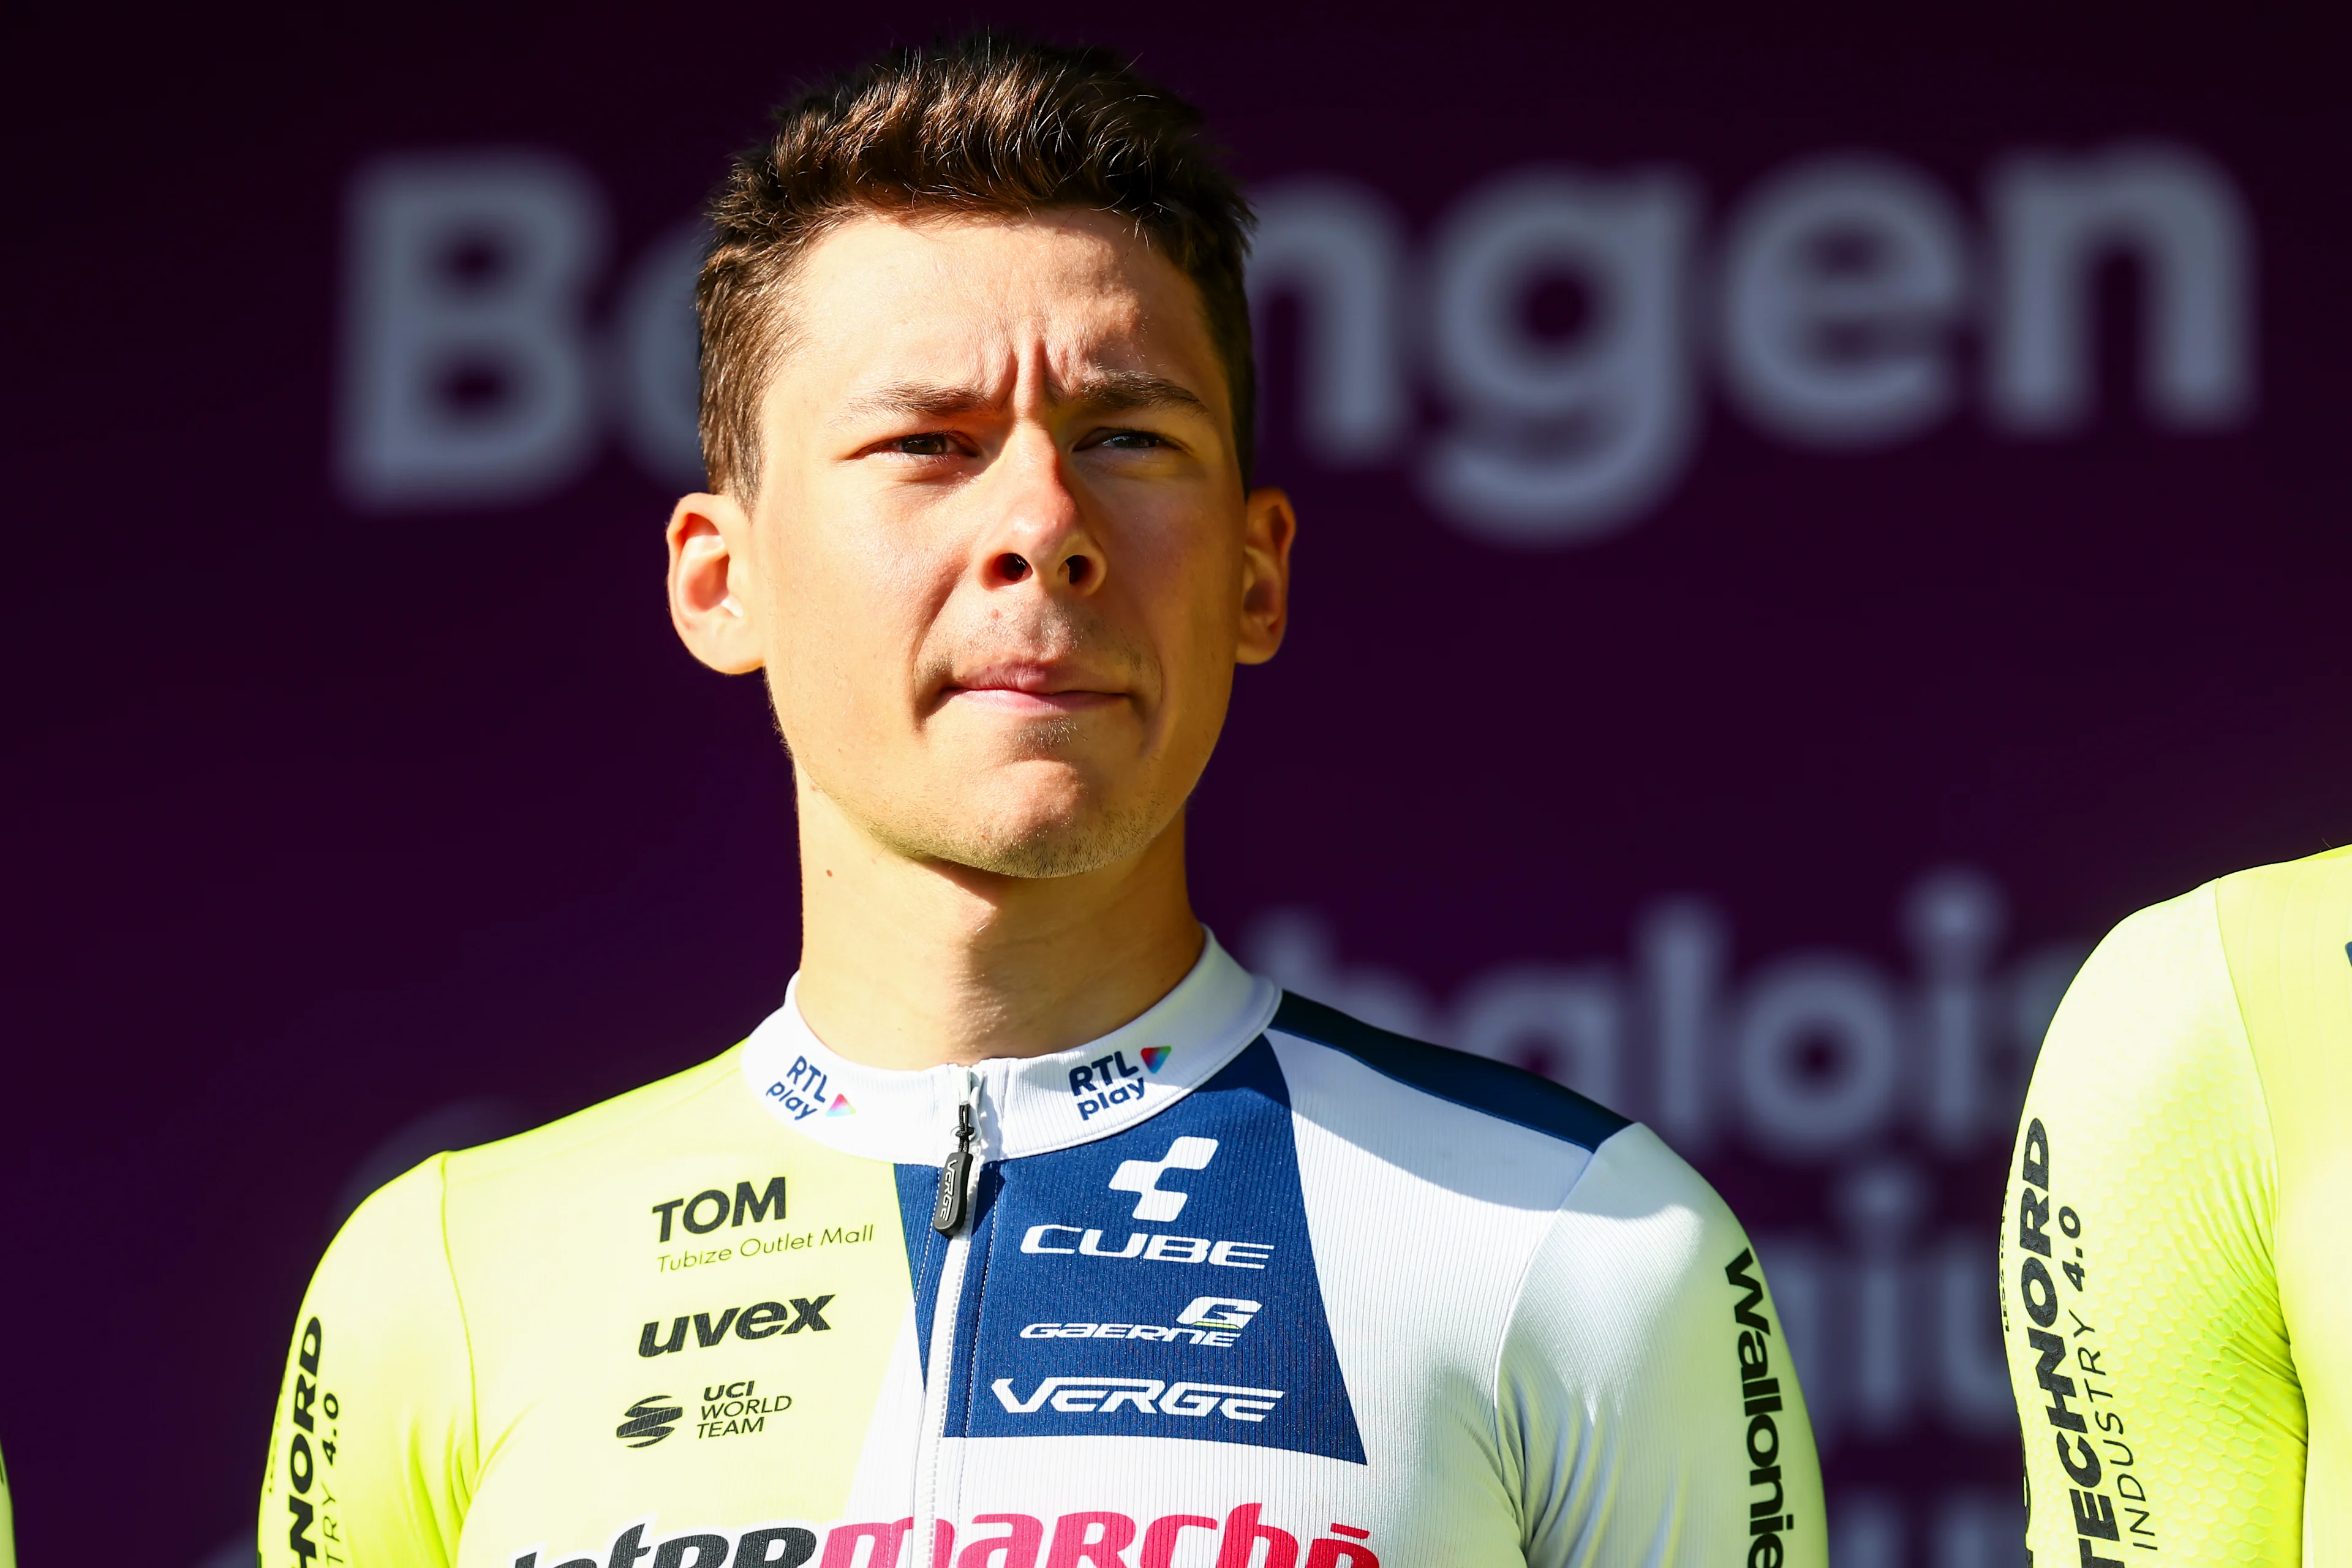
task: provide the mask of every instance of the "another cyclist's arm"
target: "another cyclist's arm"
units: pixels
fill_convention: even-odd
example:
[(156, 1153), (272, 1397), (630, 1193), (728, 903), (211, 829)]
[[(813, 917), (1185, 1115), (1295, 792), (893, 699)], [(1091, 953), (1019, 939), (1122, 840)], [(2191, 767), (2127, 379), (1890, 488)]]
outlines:
[(276, 1415), (258, 1521), (260, 1568), (321, 1568), (330, 1561), (357, 1568), (446, 1568), (454, 1561), (471, 1483), (474, 1441), (468, 1342), (443, 1239), (441, 1160), (436, 1158), (386, 1186), (362, 1204), (330, 1247), (301, 1306)]
[(2009, 1177), (2000, 1247), (2004, 1342), (2022, 1427), (2029, 1496), (2029, 1548), (2043, 1567), (2145, 1562), (2137, 1547), (2179, 1564), (2301, 1562), (2305, 1421), (2280, 1306), (2273, 1254), (2275, 1186), (2272, 1129), (2207, 888), (2131, 917), (2100, 945), (2067, 994), (2042, 1049)]
[(15, 1568), (16, 1558), (13, 1542), (12, 1508), (4, 1458), (0, 1459), (0, 1568)]
[(1503, 1354), (1503, 1456), (1517, 1482), (1530, 1564), (1756, 1564), (1758, 1568), (1820, 1568), (1827, 1562), (1822, 1490), (1812, 1436), (1780, 1317), (1740, 1225), (1707, 1184), (1639, 1125), (1603, 1143), (1530, 1268)]

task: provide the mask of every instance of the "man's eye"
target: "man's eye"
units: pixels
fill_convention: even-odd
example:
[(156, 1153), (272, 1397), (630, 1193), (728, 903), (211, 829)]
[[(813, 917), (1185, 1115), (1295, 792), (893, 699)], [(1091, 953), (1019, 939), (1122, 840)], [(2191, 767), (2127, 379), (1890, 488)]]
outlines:
[(947, 433), (932, 432), (899, 437), (886, 444), (886, 448), (907, 455), (929, 457), (950, 455), (954, 449), (951, 437)]
[(1161, 437), (1149, 431), (1124, 430), (1107, 433), (1095, 444), (1117, 449), (1139, 450), (1162, 447), (1168, 444)]

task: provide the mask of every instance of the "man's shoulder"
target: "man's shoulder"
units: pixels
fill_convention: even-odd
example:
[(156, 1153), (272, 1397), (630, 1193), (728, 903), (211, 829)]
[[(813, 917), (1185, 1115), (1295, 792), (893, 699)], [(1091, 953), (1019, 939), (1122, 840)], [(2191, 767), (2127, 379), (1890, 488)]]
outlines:
[(2243, 956), (2267, 962), (2278, 952), (2309, 946), (2315, 940), (2340, 952), (2349, 932), (2342, 929), (2347, 910), (2352, 910), (2352, 846), (2294, 860), (2252, 868), (2220, 878), (2210, 885), (2210, 904), (2235, 963)]
[(567, 1183), (583, 1166), (603, 1171), (636, 1163), (706, 1142), (719, 1128), (713, 1122), (730, 1121), (745, 1110), (759, 1111), (740, 1091), (740, 1044), (706, 1061), (520, 1133), (446, 1155), (443, 1179), (454, 1195), (470, 1189), (497, 1189), (547, 1181)]
[(2340, 1044), (2352, 1031), (2352, 849), (2340, 849), (2226, 877), (2215, 885), (2215, 908), (2238, 1008), (2280, 1147), (2291, 1172), (2332, 1159), (2352, 1105), (2352, 1073)]
[[(1507, 1310), (1517, 1316), (1528, 1269), (1545, 1257), (1551, 1306), (1618, 1323), (1622, 1344), (1636, 1343), (1703, 1301), (1711, 1313), (1726, 1267), (1747, 1253), (1738, 1221), (1707, 1181), (1646, 1127), (1564, 1086), (1507, 1064), (1385, 1031), (1309, 999), (1286, 994), (1266, 1032), (1283, 1057), (1296, 1107), (1347, 1155), (1318, 1154), (1308, 1179), (1310, 1203), (1321, 1185), (1344, 1215), (1378, 1214), (1382, 1237), (1402, 1227), (1452, 1237), (1446, 1245), (1464, 1268), (1495, 1266), (1514, 1281)], [(1343, 1220), (1335, 1236), (1366, 1234)]]
[(2249, 1039), (2255, 1048), (2297, 1044), (2312, 1032), (2316, 1016), (2342, 1001), (2344, 979), (2352, 969), (2352, 847), (2232, 872), (2135, 911), (2109, 931), (2083, 968), (2044, 1048), (2045, 1058), (2090, 1052), (2144, 1058), (2158, 1042), (2200, 1042), (2227, 1057), (2242, 1053)]
[(1556, 1082), (1498, 1061), (1414, 1039), (1358, 1020), (1327, 1005), (1286, 991), (1266, 1033), (1337, 1052), (1384, 1080), (1398, 1093), (1439, 1101), (1495, 1121), (1524, 1129), (1591, 1153), (1632, 1124), (1629, 1119)]

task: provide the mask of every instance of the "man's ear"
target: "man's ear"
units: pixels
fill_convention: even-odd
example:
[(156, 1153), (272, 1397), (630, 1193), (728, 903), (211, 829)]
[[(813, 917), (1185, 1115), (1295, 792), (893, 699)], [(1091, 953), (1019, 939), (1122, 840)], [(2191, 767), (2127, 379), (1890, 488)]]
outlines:
[(741, 505), (730, 497), (698, 492), (683, 497), (675, 507), (667, 530), (668, 555), (667, 587), (673, 624), (688, 651), (710, 668), (732, 675), (761, 668), (763, 656), (750, 582), (751, 521)]
[(1286, 494), (1277, 488), (1261, 488), (1249, 492), (1245, 501), (1241, 626), (1236, 651), (1238, 663), (1261, 664), (1275, 657), (1286, 629), (1291, 550), (1297, 524)]

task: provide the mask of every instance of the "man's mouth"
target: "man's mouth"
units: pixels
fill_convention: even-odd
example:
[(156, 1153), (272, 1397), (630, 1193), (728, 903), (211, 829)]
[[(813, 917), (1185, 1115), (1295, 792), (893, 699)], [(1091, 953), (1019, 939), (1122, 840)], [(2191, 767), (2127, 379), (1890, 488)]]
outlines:
[(1056, 716), (1093, 710), (1124, 701), (1127, 694), (1102, 674), (1073, 666), (1026, 662), (1006, 662), (960, 671), (941, 691), (942, 701), (971, 702), (994, 710), (1022, 716)]

